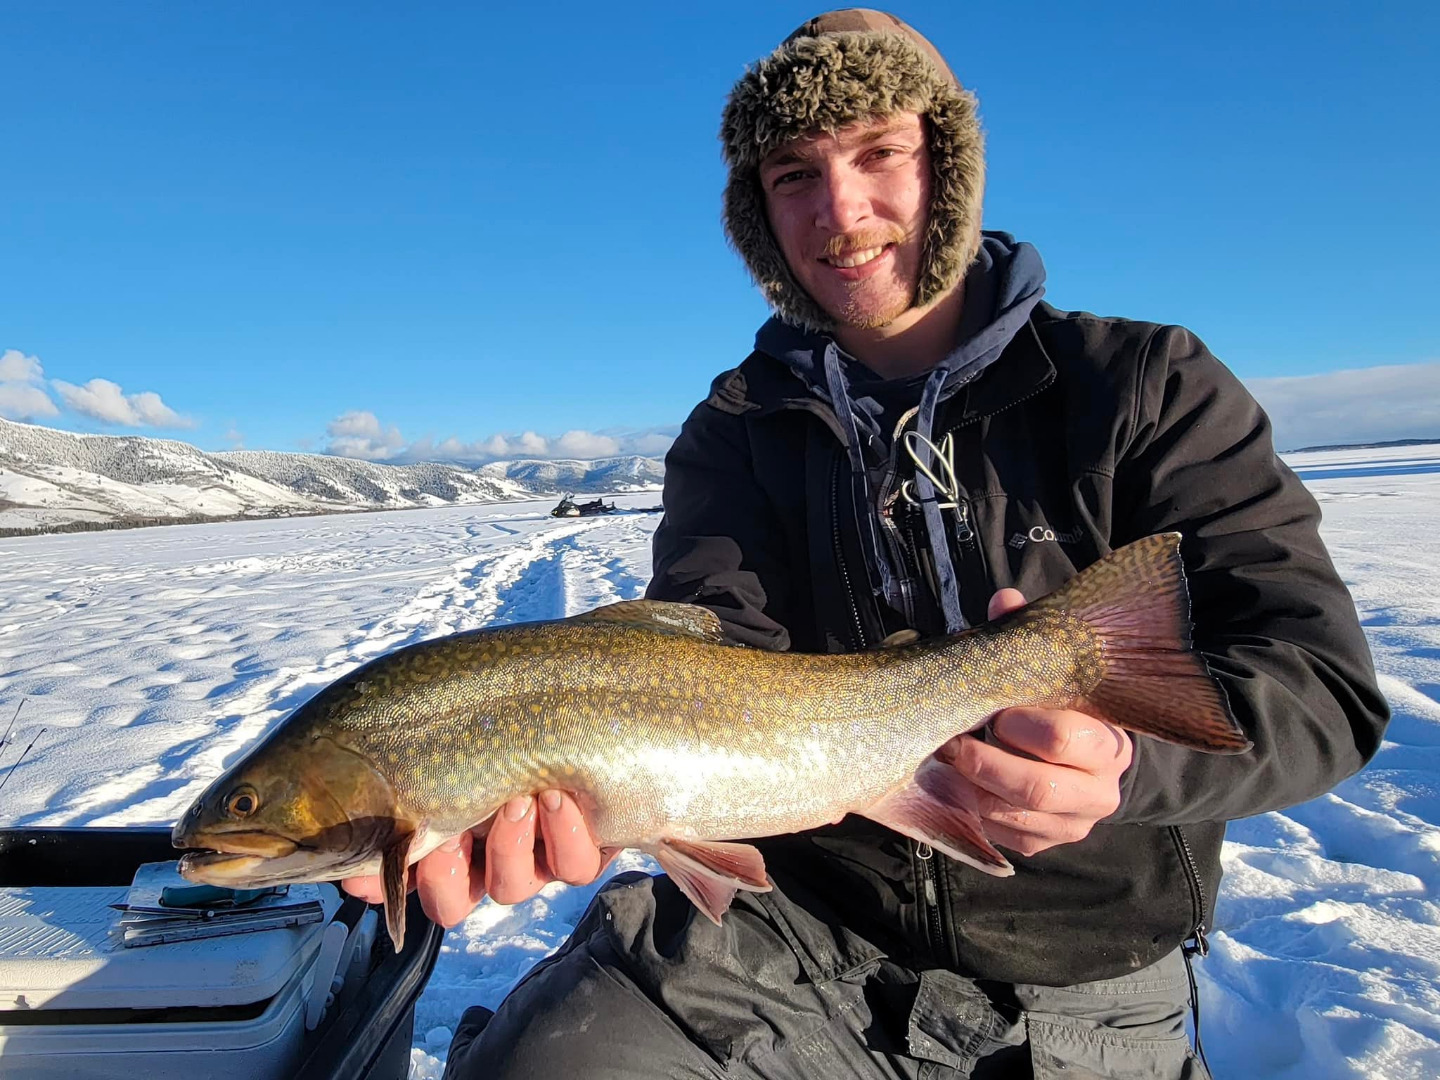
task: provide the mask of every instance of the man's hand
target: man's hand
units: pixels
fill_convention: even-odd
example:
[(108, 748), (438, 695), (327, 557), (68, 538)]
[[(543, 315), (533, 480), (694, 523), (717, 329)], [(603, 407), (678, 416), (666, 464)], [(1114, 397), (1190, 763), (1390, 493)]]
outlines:
[[(579, 806), (569, 794), (549, 789), (535, 798), (526, 796), (510, 800), (492, 819), (487, 836), (483, 829), (469, 831), (442, 844), (414, 865), (410, 883), (419, 892), (424, 910), (433, 921), (448, 928), (460, 923), (488, 893), (497, 903), (514, 904), (533, 897), (544, 885), (555, 879), (577, 885), (594, 882), (614, 852), (602, 852), (592, 839)], [(348, 892), (373, 904), (382, 901), (380, 877), (372, 875), (344, 879), (340, 884)], [(478, 854), (474, 849), (477, 837), (483, 838), (483, 847)], [(538, 819), (540, 844), (535, 836)]]
[[(998, 845), (1026, 855), (1085, 838), (1096, 823), (1113, 813), (1119, 806), (1121, 777), (1133, 758), (1131, 735), (1118, 727), (1076, 711), (1024, 707), (997, 712), (988, 726), (997, 745), (969, 734), (952, 740), (936, 753), (971, 783), (974, 799), (972, 806), (984, 822), (987, 834)], [(1026, 600), (1017, 589), (997, 591), (989, 606), (990, 620), (1024, 606)]]

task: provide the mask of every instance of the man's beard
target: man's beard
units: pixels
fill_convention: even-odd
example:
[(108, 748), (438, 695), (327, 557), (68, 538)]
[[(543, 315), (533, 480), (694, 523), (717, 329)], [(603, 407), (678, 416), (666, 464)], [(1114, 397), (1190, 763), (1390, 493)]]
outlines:
[(894, 302), (877, 311), (863, 312), (857, 302), (848, 303), (836, 317), (840, 322), (853, 329), (869, 330), (883, 327), (889, 324), (913, 307), (917, 290), (912, 286), (896, 296)]
[[(913, 307), (918, 289), (918, 280), (903, 282), (905, 288), (879, 310), (864, 310), (858, 296), (870, 282), (856, 282), (851, 297), (838, 312), (829, 312), (837, 321), (853, 329), (869, 330), (884, 327)], [(857, 252), (893, 244), (896, 260), (906, 248), (909, 237), (900, 226), (891, 226), (831, 237), (822, 251), (822, 256), (829, 258), (841, 258)]]

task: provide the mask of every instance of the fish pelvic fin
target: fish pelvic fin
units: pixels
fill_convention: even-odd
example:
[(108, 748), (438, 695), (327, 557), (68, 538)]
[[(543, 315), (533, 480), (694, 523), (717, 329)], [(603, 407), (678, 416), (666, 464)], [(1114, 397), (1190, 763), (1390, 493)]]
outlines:
[(1225, 692), (1192, 642), (1189, 594), (1180, 553), (1181, 533), (1156, 534), (1122, 547), (1080, 573), (1060, 589), (1023, 609), (1027, 612), (1061, 611), (1085, 621), (1101, 642), (1102, 677), (1075, 707), (1134, 732), (1193, 749), (1218, 754), (1235, 754), (1251, 749), (1252, 743), (1231, 714)]
[(382, 851), (382, 873), (383, 901), (386, 926), (397, 954), (402, 950), (405, 937), (408, 857), (414, 833), (410, 831), (398, 832)]
[(763, 856), (754, 846), (739, 843), (667, 838), (648, 850), (684, 895), (688, 897), (700, 912), (719, 926), (737, 891), (766, 892), (773, 888), (765, 874)]
[(988, 874), (1002, 877), (1014, 875), (1013, 865), (988, 839), (979, 815), (960, 802), (961, 776), (949, 765), (932, 757), (926, 759), (910, 780), (872, 806), (860, 812), (863, 816)]

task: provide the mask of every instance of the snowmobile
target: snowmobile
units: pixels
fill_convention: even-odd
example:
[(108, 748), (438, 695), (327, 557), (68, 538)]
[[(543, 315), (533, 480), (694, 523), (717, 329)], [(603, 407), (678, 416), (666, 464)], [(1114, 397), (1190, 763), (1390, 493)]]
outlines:
[(577, 504), (574, 500), (572, 495), (566, 493), (551, 513), (552, 517), (572, 517), (591, 516), (616, 512), (618, 508), (612, 503), (608, 504), (602, 499)]

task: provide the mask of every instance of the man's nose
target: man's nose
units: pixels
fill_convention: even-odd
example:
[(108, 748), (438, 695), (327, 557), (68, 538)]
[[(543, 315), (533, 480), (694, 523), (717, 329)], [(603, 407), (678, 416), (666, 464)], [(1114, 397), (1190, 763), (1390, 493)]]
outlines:
[(816, 208), (816, 226), (824, 231), (841, 234), (851, 231), (870, 216), (870, 202), (862, 180), (849, 169), (831, 169), (824, 174), (818, 193), (818, 202)]

